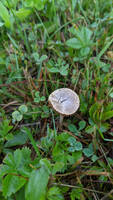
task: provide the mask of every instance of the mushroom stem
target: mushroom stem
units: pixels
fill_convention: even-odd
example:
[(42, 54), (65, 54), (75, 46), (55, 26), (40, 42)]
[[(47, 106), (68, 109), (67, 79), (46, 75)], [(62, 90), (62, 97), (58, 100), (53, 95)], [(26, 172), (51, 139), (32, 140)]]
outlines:
[(60, 114), (60, 130), (62, 127), (64, 116)]

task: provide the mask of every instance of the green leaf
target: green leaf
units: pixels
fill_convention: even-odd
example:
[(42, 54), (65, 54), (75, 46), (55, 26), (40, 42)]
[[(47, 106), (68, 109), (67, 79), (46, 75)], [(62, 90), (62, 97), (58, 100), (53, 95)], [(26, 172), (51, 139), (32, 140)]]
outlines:
[(30, 176), (30, 178), (25, 191), (25, 199), (28, 200), (44, 200), (46, 199), (45, 194), (46, 196), (46, 190), (49, 178), (49, 174), (47, 170), (43, 167), (42, 167), (38, 170), (33, 170)]
[(73, 124), (69, 124), (68, 127), (69, 131), (71, 131), (71, 132), (76, 134), (74, 135), (78, 135), (78, 131), (75, 125)]
[(55, 186), (53, 188), (52, 186), (49, 190), (47, 194), (47, 200), (64, 200), (64, 198), (59, 188)]
[(4, 120), (3, 121), (0, 125), (0, 134), (2, 137), (7, 136), (9, 131), (14, 127), (9, 125), (10, 123), (10, 121), (6, 119)]
[(38, 97), (40, 97), (39, 92), (38, 90), (36, 93), (35, 91), (35, 96)]
[(73, 153), (72, 154), (72, 155), (74, 159), (74, 163), (78, 161), (78, 160), (82, 158), (82, 152), (81, 151), (77, 151)]
[(45, 4), (47, 0), (26, 0), (26, 6), (31, 7), (33, 7), (40, 11), (40, 10), (44, 9)]
[(90, 133), (94, 132), (95, 127), (93, 126), (87, 126), (85, 130), (87, 132), (85, 133)]
[(14, 121), (21, 121), (23, 117), (23, 115), (18, 111), (14, 111), (12, 114), (12, 119), (13, 117)]
[(20, 149), (16, 149), (18, 150), (14, 151), (14, 157), (15, 167), (18, 168), (21, 163), (22, 157), (22, 151)]
[(60, 73), (62, 76), (67, 76), (68, 75), (68, 71), (66, 67), (64, 65), (62, 68), (61, 66)]
[(8, 28), (12, 27), (11, 26), (10, 17), (9, 13), (7, 9), (2, 3), (1, 1), (0, 4), (0, 16), (3, 20), (5, 22), (5, 26)]
[(7, 154), (3, 161), (3, 163), (4, 163), (8, 166), (13, 169), (15, 168), (14, 158), (12, 153), (8, 153), (10, 154)]
[(89, 110), (89, 114), (92, 120), (97, 120), (95, 118), (95, 114), (98, 110), (100, 106), (99, 103), (95, 102), (97, 103), (95, 103), (91, 106)]
[(20, 107), (19, 105), (19, 110), (21, 113), (22, 114), (26, 113), (28, 110), (27, 106), (25, 105), (21, 105)]
[(21, 8), (17, 11), (15, 11), (15, 14), (21, 21), (25, 19), (31, 14), (31, 10), (29, 9)]
[(82, 149), (82, 143), (80, 142), (76, 142), (75, 147), (76, 152), (77, 151), (81, 151)]
[(64, 167), (64, 163), (62, 162), (56, 162), (54, 165), (52, 172), (53, 175), (57, 173), (55, 172), (61, 172), (62, 168)]
[(82, 188), (76, 188), (78, 189), (73, 189), (71, 192), (71, 196), (70, 194), (71, 200), (76, 200), (74, 199), (79, 200), (81, 199), (81, 195), (83, 190)]
[(57, 73), (61, 71), (57, 68), (53, 67), (52, 68), (48, 68), (48, 71), (52, 73)]
[(48, 58), (47, 55), (43, 55), (40, 57), (40, 61), (41, 63)]
[(40, 101), (40, 97), (36, 97), (35, 99), (34, 97), (34, 102), (37, 103), (41, 102)]
[(45, 101), (46, 100), (45, 96), (43, 96), (40, 98), (41, 101)]
[(84, 147), (83, 152), (87, 158), (88, 157), (89, 157), (93, 155), (94, 151), (93, 150), (93, 146), (91, 142), (88, 147), (89, 148), (85, 148)]
[(66, 41), (66, 45), (70, 47), (75, 49), (79, 49), (82, 48), (83, 45), (81, 43), (77, 38), (72, 38)]
[(99, 128), (102, 133), (106, 132), (110, 127), (110, 124), (108, 123), (101, 123), (101, 124), (100, 128)]
[(70, 137), (69, 136), (68, 141), (71, 146), (75, 146), (76, 142), (76, 139), (74, 137)]
[(76, 147), (72, 146), (68, 148), (68, 151), (71, 152), (75, 152), (75, 148)]
[(25, 179), (22, 177), (11, 175), (7, 175), (3, 180), (3, 194), (5, 198), (11, 196), (11, 194), (15, 193), (26, 183), (26, 179)]
[[(25, 176), (29, 176), (29, 175), (31, 171), (31, 169), (29, 165), (31, 161), (31, 156), (30, 158), (31, 152), (32, 151), (28, 148), (26, 147), (22, 149), (20, 150), (21, 149), (16, 149), (18, 150), (14, 151), (13, 155), (12, 153), (7, 154), (7, 155), (4, 160), (5, 167), (6, 166), (7, 166), (9, 170), (13, 170), (13, 173), (19, 174), (18, 173), (24, 176), (25, 174)], [(4, 168), (4, 165), (3, 166)]]
[(22, 145), (26, 143), (28, 139), (28, 137), (27, 133), (22, 134), (24, 133), (21, 132), (18, 132), (17, 134), (13, 136), (13, 138), (9, 140), (5, 143), (5, 147), (12, 147), (18, 145)]
[(90, 52), (90, 48), (89, 47), (85, 47), (80, 50), (80, 54), (82, 57), (87, 56)]
[(40, 163), (42, 167), (43, 165), (50, 175), (52, 169), (51, 166), (51, 164), (49, 160), (45, 158), (43, 159), (42, 160), (41, 158)]
[(86, 125), (86, 122), (83, 120), (79, 122), (79, 131), (84, 129)]
[(91, 159), (94, 163), (98, 158), (96, 155), (93, 155)]
[(109, 112), (104, 112), (102, 115), (102, 120), (104, 121), (109, 119), (113, 117), (113, 111), (107, 111)]
[[(78, 46), (79, 48), (77, 49), (86, 48), (89, 46), (91, 46), (92, 42), (91, 38), (92, 32), (91, 30), (85, 27), (81, 27), (80, 29), (75, 29), (73, 26), (70, 30), (71, 33), (77, 37), (73, 39), (75, 40), (72, 40), (73, 38), (68, 41), (72, 42), (70, 43), (75, 42), (76, 45), (79, 44)], [(86, 56), (87, 53), (88, 54), (90, 49), (87, 49), (84, 51)], [(73, 47), (73, 44), (72, 45)]]

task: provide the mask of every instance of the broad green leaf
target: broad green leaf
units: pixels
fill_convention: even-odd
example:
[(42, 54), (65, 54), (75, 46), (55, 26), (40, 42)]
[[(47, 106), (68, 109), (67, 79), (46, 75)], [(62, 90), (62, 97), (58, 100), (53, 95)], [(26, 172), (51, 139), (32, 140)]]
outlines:
[(106, 132), (110, 127), (110, 124), (108, 123), (101, 123), (101, 124), (100, 128), (99, 128), (102, 133)]
[(27, 106), (25, 105), (21, 105), (20, 107), (19, 105), (19, 110), (21, 113), (22, 114), (26, 113), (28, 110)]
[(15, 193), (26, 183), (26, 179), (24, 179), (24, 177), (17, 176), (11, 175), (7, 175), (3, 180), (3, 193), (4, 197), (8, 197), (12, 195), (11, 194)]
[(54, 165), (52, 172), (53, 175), (57, 173), (55, 172), (60, 172), (64, 166), (64, 163), (62, 162), (56, 162)]
[(12, 114), (12, 118), (16, 121), (21, 121), (23, 117), (23, 115), (18, 111), (14, 111)]
[(8, 166), (13, 169), (14, 168), (15, 168), (14, 158), (12, 153), (10, 153), (5, 156), (7, 157), (5, 157), (3, 162)]
[(26, 3), (24, 4), (29, 7), (33, 7), (34, 5), (34, 0), (25, 0)]
[(75, 34), (76, 39), (80, 42), (81, 46), (80, 48), (82, 48), (86, 47), (91, 46), (92, 42), (91, 38), (92, 34), (92, 31), (89, 29), (85, 27), (83, 27), (79, 28), (81, 29), (77, 28), (72, 27), (71, 29), (70, 27), (70, 31), (74, 36)]
[(79, 122), (79, 131), (84, 129), (86, 125), (86, 122), (83, 120)]
[(40, 57), (40, 61), (41, 63), (48, 58), (47, 55), (43, 55)]
[(44, 7), (47, 0), (26, 0), (26, 6), (31, 7), (33, 7), (37, 9), (38, 10), (42, 10)]
[(46, 190), (49, 178), (49, 174), (47, 170), (43, 167), (42, 167), (38, 170), (33, 170), (30, 176), (30, 178), (25, 191), (25, 196), (26, 198), (24, 199), (29, 200), (44, 200), (46, 199), (45, 194), (46, 196)]
[(81, 32), (81, 34), (85, 44), (89, 45), (91, 41), (92, 40), (90, 40), (92, 35), (92, 31), (86, 27), (82, 27)]
[(61, 71), (57, 68), (55, 67), (54, 67), (50, 68), (48, 68), (48, 71), (52, 73), (57, 73)]
[(91, 159), (94, 163), (98, 158), (98, 156), (94, 155), (93, 155)]
[(51, 166), (51, 164), (49, 160), (45, 158), (43, 159), (42, 160), (41, 158), (40, 163), (42, 167), (43, 165), (50, 175), (52, 169)]
[(4, 160), (4, 164), (8, 167), (9, 170), (12, 170), (13, 168), (13, 173), (15, 172), (17, 175), (18, 173), (24, 176), (25, 174), (25, 176), (29, 176), (29, 175), (31, 171), (31, 169), (29, 165), (31, 161), (31, 156), (30, 158), (31, 152), (32, 151), (28, 148), (26, 147), (22, 149), (20, 150), (21, 149), (16, 149), (18, 150), (14, 151), (13, 155), (12, 153), (7, 154), (7, 155)]
[(109, 102), (109, 103), (105, 108), (105, 112), (113, 110), (113, 102)]
[(113, 117), (113, 111), (107, 111), (109, 112), (104, 112), (102, 116), (102, 120), (104, 121), (109, 119)]
[(43, 9), (44, 9), (45, 4), (47, 0), (34, 0), (34, 7), (37, 8), (38, 11), (42, 10)]
[(20, 149), (16, 149), (18, 150), (14, 151), (14, 157), (15, 167), (18, 168), (21, 163), (22, 157), (22, 151)]
[(82, 143), (80, 142), (76, 142), (74, 147), (75, 147), (76, 152), (77, 151), (81, 151), (82, 149)]
[(91, 142), (88, 146), (88, 148), (84, 148), (83, 150), (83, 154), (84, 153), (86, 157), (89, 157), (93, 155), (94, 151), (93, 150), (93, 146)]
[(26, 148), (22, 148), (21, 152), (22, 150), (22, 161), (23, 165), (26, 164), (24, 165), (29, 165), (29, 164), (31, 161), (31, 150), (29, 148), (25, 147)]
[(68, 141), (71, 146), (75, 146), (76, 142), (76, 139), (74, 137), (70, 137), (69, 136)]
[(83, 154), (84, 153), (86, 157), (89, 157), (93, 155), (93, 152), (88, 148), (84, 148), (83, 150)]
[(61, 66), (60, 73), (62, 76), (67, 76), (68, 74), (68, 72), (67, 67), (63, 66), (62, 68)]
[(0, 4), (0, 16), (3, 20), (5, 22), (5, 26), (8, 28), (12, 27), (11, 26), (10, 17), (9, 13), (7, 9), (2, 3), (1, 1)]
[(5, 147), (12, 147), (18, 145), (22, 145), (26, 143), (28, 139), (28, 135), (25, 133), (23, 134), (22, 132), (18, 132), (17, 134), (13, 136), (13, 138), (9, 140), (5, 143)]
[(46, 100), (45, 96), (43, 96), (40, 98), (41, 101), (45, 101)]
[(72, 146), (67, 149), (69, 152), (75, 152), (75, 146)]
[(82, 152), (81, 151), (77, 151), (73, 153), (72, 152), (73, 159), (74, 157), (74, 162), (76, 162), (82, 158)]
[(10, 121), (6, 119), (4, 120), (3, 121), (0, 125), (0, 135), (4, 137), (5, 136), (7, 136), (9, 131), (14, 127), (9, 125), (10, 123)]
[(69, 124), (68, 127), (69, 131), (71, 131), (71, 132), (76, 134), (77, 136), (78, 132), (78, 131), (75, 125), (73, 124)]
[(76, 38), (72, 38), (66, 41), (66, 45), (70, 47), (75, 49), (79, 49), (83, 47), (83, 46), (80, 41)]
[(21, 8), (17, 11), (15, 11), (15, 14), (21, 21), (25, 19), (31, 14), (31, 10), (29, 9)]
[(10, 166), (5, 165), (1, 165), (0, 168), (0, 180), (3, 180), (1, 178), (9, 173), (14, 173), (17, 172), (13, 170), (15, 169), (8, 167)]
[(87, 132), (85, 133), (90, 133), (94, 132), (95, 127), (93, 126), (87, 126), (85, 130)]
[(90, 48), (89, 47), (85, 47), (80, 50), (80, 55), (83, 57), (87, 56), (90, 52)]

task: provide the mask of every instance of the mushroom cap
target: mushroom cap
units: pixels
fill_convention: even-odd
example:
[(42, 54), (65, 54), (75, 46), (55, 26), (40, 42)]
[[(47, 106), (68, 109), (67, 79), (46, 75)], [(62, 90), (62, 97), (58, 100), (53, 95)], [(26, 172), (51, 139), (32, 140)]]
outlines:
[(48, 100), (51, 105), (55, 111), (56, 111), (61, 114), (66, 116), (71, 115), (75, 113), (79, 107), (80, 103), (79, 97), (78, 96), (75, 92), (68, 88), (61, 88), (59, 89), (58, 89), (51, 93)]

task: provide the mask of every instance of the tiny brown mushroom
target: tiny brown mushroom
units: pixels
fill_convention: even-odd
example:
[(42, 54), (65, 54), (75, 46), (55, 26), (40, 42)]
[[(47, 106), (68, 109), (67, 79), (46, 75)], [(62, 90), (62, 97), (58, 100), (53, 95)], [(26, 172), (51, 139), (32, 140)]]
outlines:
[(58, 89), (51, 93), (48, 100), (54, 110), (60, 114), (60, 129), (62, 126), (63, 118), (64, 116), (68, 116), (74, 114), (77, 110), (79, 108), (80, 102), (78, 95), (73, 91), (71, 89), (67, 88), (61, 88), (59, 89)]

